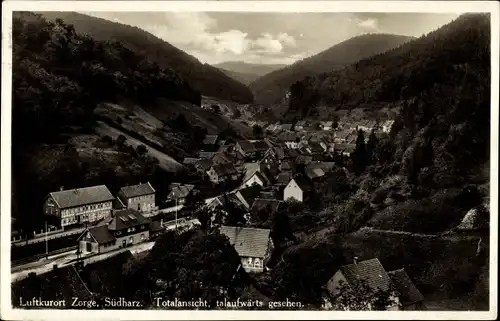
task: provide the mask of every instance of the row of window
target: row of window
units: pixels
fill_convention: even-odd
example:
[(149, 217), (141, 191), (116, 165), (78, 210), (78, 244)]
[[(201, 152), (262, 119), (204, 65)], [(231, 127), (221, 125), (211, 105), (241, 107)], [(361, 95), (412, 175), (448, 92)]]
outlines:
[(154, 194), (150, 194), (152, 195), (148, 195), (138, 196), (131, 199), (135, 200), (152, 200), (154, 198)]
[(101, 204), (88, 205), (75, 208), (67, 209), (62, 211), (62, 216), (69, 216), (83, 212), (99, 209), (111, 209), (111, 203), (99, 203)]
[(253, 258), (248, 258), (248, 260), (244, 260), (243, 265), (244, 267), (248, 267), (261, 268), (263, 267), (263, 261), (258, 258), (252, 259)]

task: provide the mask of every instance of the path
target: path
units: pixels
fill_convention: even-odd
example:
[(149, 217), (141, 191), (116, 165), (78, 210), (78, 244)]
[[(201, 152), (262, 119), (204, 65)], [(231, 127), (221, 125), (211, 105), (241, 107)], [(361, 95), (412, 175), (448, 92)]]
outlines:
[(377, 233), (397, 235), (402, 235), (420, 238), (435, 239), (447, 240), (452, 241), (459, 241), (466, 240), (477, 241), (481, 237), (475, 236), (465, 235), (461, 235), (449, 233), (429, 234), (417, 233), (404, 231), (388, 230), (375, 229), (370, 227), (364, 227), (358, 230), (361, 232), (366, 232)]
[(139, 140), (132, 137), (113, 127), (108, 125), (102, 121), (98, 121), (98, 125), (95, 129), (98, 134), (103, 135), (108, 135), (114, 139), (116, 139), (120, 134), (127, 138), (126, 143), (136, 148), (136, 147), (140, 145), (144, 145), (147, 149), (149, 155), (154, 157), (158, 159), (160, 167), (165, 170), (170, 172), (174, 172), (184, 167), (178, 162), (170, 156), (154, 148)]

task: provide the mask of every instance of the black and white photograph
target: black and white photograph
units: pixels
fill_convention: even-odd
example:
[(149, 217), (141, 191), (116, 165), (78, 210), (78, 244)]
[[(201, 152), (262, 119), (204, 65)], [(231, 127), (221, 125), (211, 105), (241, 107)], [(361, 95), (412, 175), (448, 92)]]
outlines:
[(234, 1), (5, 1), (2, 22), (1, 318), (8, 320), (99, 319), (108, 320), (336, 318), (459, 319), (497, 319), (498, 108), (499, 4), (487, 1), (400, 2)]

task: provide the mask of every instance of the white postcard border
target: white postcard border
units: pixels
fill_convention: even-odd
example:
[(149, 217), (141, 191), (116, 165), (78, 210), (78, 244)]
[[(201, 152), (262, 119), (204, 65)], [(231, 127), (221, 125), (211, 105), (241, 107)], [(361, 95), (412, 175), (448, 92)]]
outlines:
[[(1, 127), (1, 177), (0, 255), (1, 268), (0, 279), (0, 318), (7, 320), (65, 320), (69, 318), (73, 320), (163, 320), (167, 319), (178, 320), (204, 319), (209, 320), (232, 319), (325, 319), (378, 319), (398, 320), (405, 319), (466, 320), (471, 319), (486, 320), (497, 319), (497, 276), (498, 216), (493, 213), (498, 213), (498, 149), (499, 63), (500, 59), (499, 52), (499, 3), (492, 1), (119, 1), (4, 1), (2, 5), (2, 94)], [(11, 303), (10, 270), (10, 253), (11, 161), (10, 153), (11, 147), (11, 134), (12, 47), (12, 11), (143, 11), (209, 11), (286, 12), (412, 12), (445, 13), (485, 12), (491, 13), (491, 116), (490, 211), (491, 215), (490, 230), (490, 311), (458, 312), (453, 311), (439, 312), (434, 311), (374, 312), (302, 311), (200, 311), (144, 310), (106, 310), (98, 311), (66, 310), (62, 313), (55, 310), (29, 310), (13, 309)]]

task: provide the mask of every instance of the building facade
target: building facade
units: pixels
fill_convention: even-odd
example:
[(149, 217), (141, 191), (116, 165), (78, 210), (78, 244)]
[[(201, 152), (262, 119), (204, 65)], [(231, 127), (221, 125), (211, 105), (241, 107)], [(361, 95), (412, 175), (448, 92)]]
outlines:
[(270, 235), (270, 230), (266, 229), (249, 228), (226, 226), (221, 226), (220, 232), (228, 237), (230, 242), (234, 247), (241, 259), (242, 266), (248, 273), (258, 273), (263, 272), (272, 252), (273, 244)]
[(121, 201), (128, 209), (132, 209), (141, 212), (150, 212), (158, 209), (157, 208), (155, 202), (155, 190), (148, 181), (147, 183), (130, 186), (122, 187), (118, 193), (117, 196)]
[(113, 216), (108, 218), (105, 224), (86, 229), (78, 239), (79, 245), (79, 249), (82, 254), (87, 254), (91, 253), (98, 254), (107, 252), (141, 243), (149, 239), (149, 227), (150, 221), (137, 211), (129, 209), (116, 211)]
[(43, 205), (43, 210), (45, 215), (55, 218), (56, 223), (64, 228), (73, 225), (78, 225), (97, 222), (110, 216), (111, 214), (114, 197), (105, 185), (94, 186), (69, 190), (62, 190), (58, 192), (53, 192), (48, 195)]

